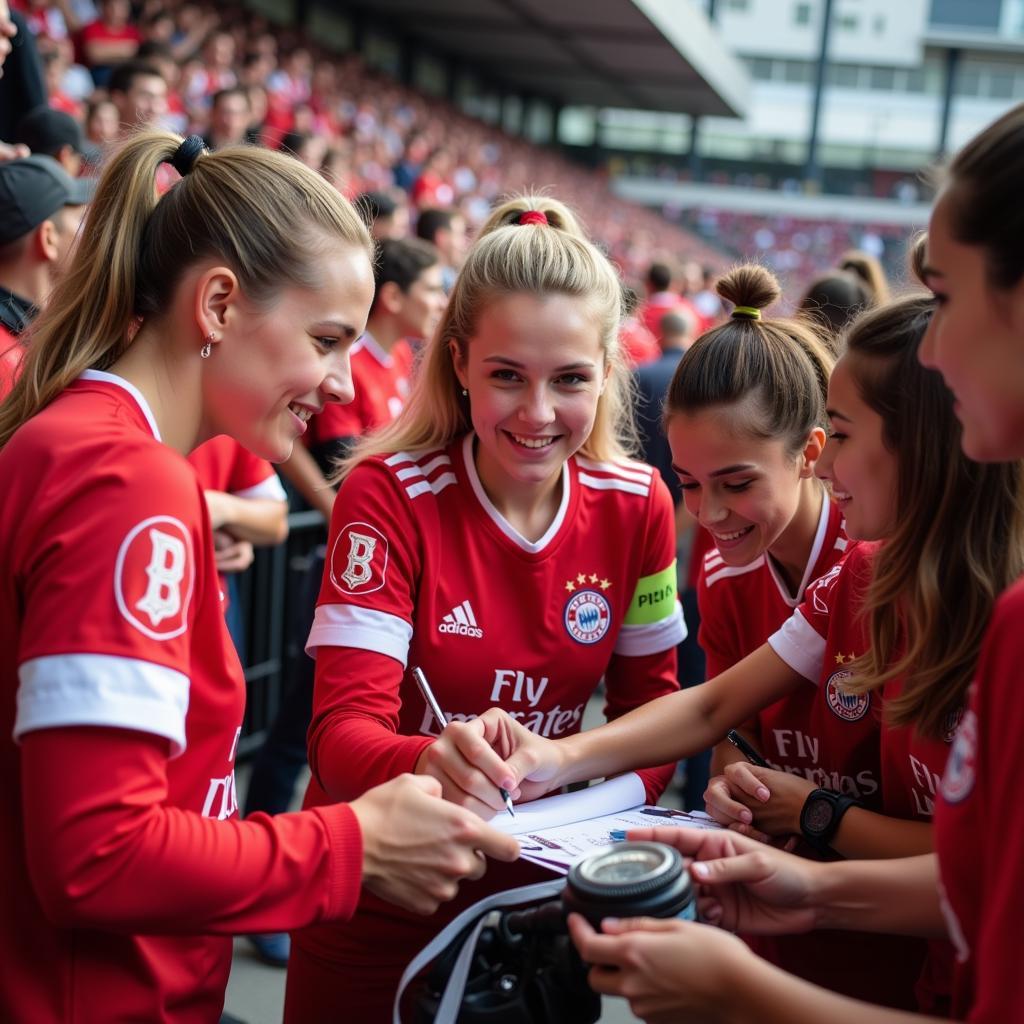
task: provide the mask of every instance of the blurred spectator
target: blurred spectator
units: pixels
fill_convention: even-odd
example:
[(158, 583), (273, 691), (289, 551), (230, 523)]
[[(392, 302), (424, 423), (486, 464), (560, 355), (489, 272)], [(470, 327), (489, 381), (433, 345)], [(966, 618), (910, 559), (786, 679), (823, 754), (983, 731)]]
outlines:
[(417, 219), (416, 228), (417, 237), (434, 245), (440, 254), (442, 265), (441, 271), (443, 287), (446, 295), (450, 292), (466, 254), (469, 242), (466, 222), (464, 216), (456, 210), (427, 208), (421, 211)]
[(107, 147), (118, 138), (120, 118), (117, 106), (107, 97), (101, 95), (89, 101), (86, 107), (85, 122), (85, 146), (84, 151), (88, 165), (92, 167), (98, 166)]
[(220, 90), (213, 96), (210, 111), (209, 127), (204, 137), (204, 141), (211, 150), (248, 141), (252, 118), (251, 107), (247, 90), (238, 86)]
[(799, 303), (799, 311), (825, 330), (834, 343), (852, 320), (863, 310), (875, 304), (867, 287), (857, 275), (845, 270), (834, 270), (820, 276), (814, 280)]
[(391, 196), (384, 192), (370, 191), (358, 196), (355, 203), (357, 209), (363, 217), (375, 239), (399, 239), (407, 237), (409, 230), (409, 212), (406, 206), (398, 202)]
[(693, 304), (699, 314), (703, 319), (703, 330), (707, 330), (714, 325), (723, 314), (722, 301), (715, 288), (716, 273), (712, 267), (706, 265), (701, 268), (701, 282), (700, 287), (692, 297)]
[(84, 179), (72, 179), (55, 160), (42, 154), (0, 163), (0, 399), (8, 393), (20, 363), (25, 332), (38, 310), (45, 302), (70, 251), (87, 204), (94, 190), (94, 183)]
[(167, 111), (167, 84), (155, 65), (140, 61), (127, 61), (113, 69), (109, 82), (109, 96), (117, 108), (120, 136), (144, 127), (154, 127)]
[(326, 140), (321, 136), (308, 132), (293, 131), (286, 134), (282, 140), (280, 147), (283, 151), (292, 153), (295, 157), (312, 169), (319, 171), (322, 167), (327, 154), (328, 145)]
[(657, 469), (671, 492), (674, 504), (678, 507), (682, 499), (682, 493), (677, 475), (672, 467), (672, 458), (663, 427), (663, 402), (680, 359), (697, 335), (696, 318), (686, 309), (678, 309), (663, 316), (659, 326), (659, 357), (654, 361), (637, 368), (634, 374), (637, 390), (636, 421), (643, 452), (643, 460)]
[(91, 71), (97, 86), (107, 86), (114, 66), (134, 57), (142, 40), (138, 28), (130, 23), (131, 7), (129, 0), (100, 0), (98, 18), (82, 29), (79, 40), (83, 61)]
[(15, 134), (15, 141), (25, 144), (32, 153), (48, 156), (56, 160), (72, 178), (78, 177), (81, 170), (84, 147), (83, 133), (78, 121), (68, 114), (44, 105), (36, 108), (21, 119)]
[(657, 340), (662, 319), (666, 314), (682, 308), (695, 317), (700, 318), (691, 302), (681, 294), (671, 289), (673, 276), (671, 268), (665, 262), (655, 262), (650, 265), (645, 279), (646, 299), (638, 313), (639, 319)]
[(429, 207), (448, 207), (454, 202), (455, 194), (449, 179), (453, 169), (453, 162), (449, 150), (444, 147), (437, 147), (427, 158), (418, 177), (411, 188), (411, 198), (414, 205), (421, 209)]
[(640, 321), (637, 315), (639, 304), (639, 297), (634, 289), (624, 285), (623, 292), (623, 317), (619, 332), (619, 342), (628, 366), (635, 368), (657, 360), (661, 353), (657, 338)]
[(190, 117), (180, 92), (181, 68), (175, 60), (169, 46), (155, 42), (145, 42), (139, 47), (137, 61), (154, 66), (166, 83), (166, 108), (159, 118), (159, 124), (183, 135), (187, 134), (190, 126)]
[(80, 120), (83, 112), (82, 104), (64, 90), (64, 82), (68, 66), (59, 49), (51, 45), (39, 50), (43, 69), (45, 87), (48, 95), (48, 102), (50, 107), (64, 112), (76, 119)]
[(848, 271), (856, 275), (866, 287), (874, 305), (886, 304), (890, 298), (890, 289), (885, 272), (879, 260), (873, 255), (862, 250), (849, 250), (841, 256), (837, 264), (839, 269)]

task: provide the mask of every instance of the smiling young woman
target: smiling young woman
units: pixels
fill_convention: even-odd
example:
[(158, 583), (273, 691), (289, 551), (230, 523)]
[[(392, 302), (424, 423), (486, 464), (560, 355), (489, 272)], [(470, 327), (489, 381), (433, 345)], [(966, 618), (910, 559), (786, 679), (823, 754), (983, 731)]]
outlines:
[[(685, 632), (676, 596), (674, 515), (668, 489), (653, 469), (630, 459), (627, 377), (618, 350), (621, 284), (611, 264), (584, 236), (567, 208), (549, 198), (530, 197), (505, 203), (491, 215), (455, 283), (445, 316), (427, 348), (408, 403), (395, 423), (357, 447), (345, 464), (330, 530), (327, 570), (309, 643), (317, 660), (307, 805), (328, 805), (405, 770), (440, 779), (446, 798), (488, 816), (502, 807), (497, 785), (471, 764), (463, 723), (501, 707), (517, 726), (551, 738), (579, 731), (584, 705), (604, 677), (609, 718), (676, 689), (675, 648)], [(326, 1020), (342, 1005), (354, 1020), (386, 1020), (402, 969), (456, 909), (426, 919), (401, 916), (368, 898), (349, 927), (312, 927), (294, 935), (286, 1001), (287, 1021)], [(450, 722), (442, 733), (407, 671), (421, 666)], [(656, 798), (671, 776), (672, 764), (641, 772), (649, 798)], [(487, 885), (489, 890), (514, 885), (525, 876), (510, 871)], [(515, 799), (532, 798), (529, 785)]]
[[(144, 131), (108, 161), (71, 263), (34, 328), (20, 377), (0, 410), (0, 724), (0, 872), (4, 879), (0, 928), (0, 1019), (45, 1023), (118, 1019), (198, 1024), (218, 1019), (229, 971), (233, 933), (284, 929), (351, 914), (362, 886), (409, 908), (428, 912), (484, 866), (478, 851), (513, 860), (519, 847), (468, 812), (442, 800), (434, 780), (396, 779), (352, 801), (299, 814), (238, 820), (233, 767), (245, 704), (245, 681), (222, 614), (211, 525), (202, 487), (184, 455), (214, 435), (227, 434), (266, 459), (285, 459), (313, 410), (352, 398), (347, 351), (363, 329), (372, 291), (369, 236), (356, 214), (331, 186), (290, 157), (249, 146), (206, 153), (199, 138)], [(164, 162), (183, 177), (159, 199), (153, 184)]]

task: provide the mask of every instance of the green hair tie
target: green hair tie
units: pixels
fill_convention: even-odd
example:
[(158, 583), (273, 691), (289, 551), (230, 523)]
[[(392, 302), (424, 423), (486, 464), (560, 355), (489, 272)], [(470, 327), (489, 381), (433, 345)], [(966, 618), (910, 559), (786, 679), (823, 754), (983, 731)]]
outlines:
[(755, 307), (745, 306), (736, 306), (732, 312), (731, 317), (747, 318), (757, 320), (761, 320), (761, 310)]

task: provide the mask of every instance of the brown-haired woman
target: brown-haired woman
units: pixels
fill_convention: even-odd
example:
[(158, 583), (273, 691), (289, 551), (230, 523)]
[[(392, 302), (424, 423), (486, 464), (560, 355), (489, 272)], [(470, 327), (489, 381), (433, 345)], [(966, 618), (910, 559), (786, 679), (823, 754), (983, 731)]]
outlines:
[[(1024, 655), (1024, 586), (1019, 579), (994, 605), (969, 698), (940, 787), (935, 816), (936, 855), (867, 863), (813, 864), (737, 837), (652, 830), (634, 837), (674, 842), (697, 861), (690, 871), (705, 888), (704, 913), (727, 928), (776, 933), (830, 925), (866, 931), (948, 936), (957, 946), (952, 1017), (985, 1024), (1018, 1020), (1024, 1012), (1024, 974), (1021, 970), (1020, 922), (1024, 907), (1024, 820), (1018, 771), (1024, 715), (1019, 668)], [(1024, 106), (1018, 106), (980, 133), (955, 158), (932, 215), (924, 276), (937, 306), (918, 356), (924, 365), (938, 369), (955, 396), (963, 450), (982, 463), (1024, 459), (1024, 221), (1017, 197), (1024, 166)], [(764, 1018), (768, 1006), (779, 1021), (812, 1024), (825, 1019), (841, 1024), (908, 1024), (922, 1020), (833, 996), (758, 964), (731, 937), (673, 923), (640, 921), (615, 925), (611, 936), (578, 935), (586, 958), (601, 965), (590, 977), (599, 990), (628, 994), (635, 1012), (651, 1022), (690, 1012), (729, 1020)], [(963, 506), (982, 502), (967, 490), (957, 498)], [(959, 595), (951, 587), (946, 598), (955, 606)], [(1017, 562), (1017, 544), (1011, 546), (1010, 562)], [(991, 517), (983, 507), (972, 514)]]
[[(108, 163), (67, 273), (36, 324), (21, 377), (0, 409), (0, 471), (5, 487), (0, 519), (0, 683), (4, 724), (0, 862), (4, 878), (0, 1018), (38, 1022), (111, 1019), (208, 1023), (221, 1013), (234, 933), (288, 928), (352, 913), (362, 883), (384, 897), (426, 912), (451, 895), (459, 877), (480, 874), (479, 848), (511, 860), (517, 844), (437, 796), (441, 788), (431, 780), (400, 779), (352, 802), (294, 815), (237, 820), (233, 769), (244, 704), (245, 682), (221, 612), (210, 526), (200, 485), (184, 457), (199, 442), (224, 432), (266, 459), (285, 459), (310, 414), (327, 402), (351, 399), (348, 350), (363, 329), (372, 291), (369, 237), (351, 207), (313, 173), (288, 157), (255, 148), (229, 148), (207, 155), (199, 139), (151, 131), (134, 136)], [(153, 183), (162, 163), (171, 162), (184, 178), (158, 200)]]
[[(822, 739), (815, 770), (801, 776), (738, 763), (728, 769), (732, 795), (751, 809), (756, 827), (771, 835), (800, 835), (819, 848), (850, 857), (898, 857), (931, 851), (932, 800), (996, 596), (1024, 569), (1024, 522), (1019, 495), (1021, 463), (980, 467), (958, 453), (959, 431), (950, 397), (937, 374), (920, 368), (916, 355), (932, 314), (931, 301), (921, 297), (904, 300), (859, 319), (829, 382), (830, 439), (815, 471), (830, 483), (851, 537), (881, 543), (860, 545), (810, 589), (803, 605), (769, 641), (738, 665), (700, 687), (658, 701), (600, 729), (553, 744), (532, 739), (530, 756), (543, 764), (527, 775), (559, 784), (629, 767), (641, 748), (649, 757), (681, 756), (723, 732), (740, 717), (810, 681), (818, 684), (816, 707)], [(930, 998), (942, 996), (941, 979), (932, 979)], [(881, 733), (877, 724), (878, 704), (886, 711)], [(769, 790), (769, 800), (759, 801), (758, 787)]]

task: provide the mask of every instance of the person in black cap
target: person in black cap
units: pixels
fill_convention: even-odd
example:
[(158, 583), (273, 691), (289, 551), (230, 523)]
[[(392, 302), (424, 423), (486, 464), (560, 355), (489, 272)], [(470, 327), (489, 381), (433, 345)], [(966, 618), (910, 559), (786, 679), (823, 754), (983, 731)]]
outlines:
[(56, 160), (72, 178), (77, 178), (81, 169), (84, 146), (83, 131), (77, 120), (66, 112), (42, 104), (24, 115), (19, 122), (15, 134), (15, 141), (26, 145), (32, 154), (49, 156)]
[(0, 163), (0, 399), (9, 391), (23, 352), (22, 336), (39, 308), (44, 303), (71, 248), (87, 204), (96, 186), (92, 180), (71, 178), (55, 160), (45, 155), (31, 156)]

